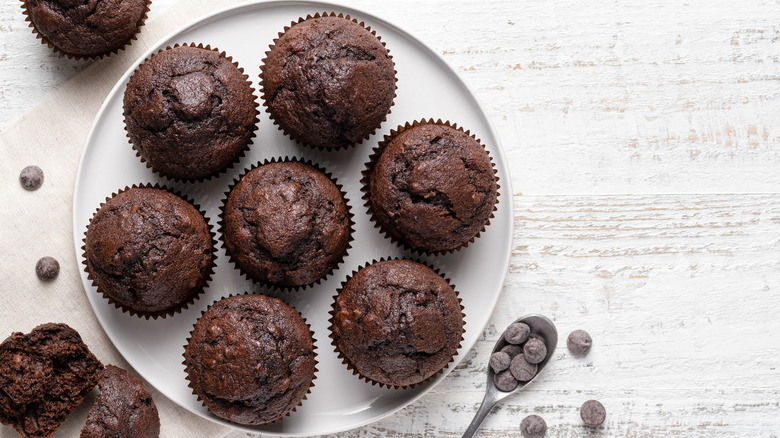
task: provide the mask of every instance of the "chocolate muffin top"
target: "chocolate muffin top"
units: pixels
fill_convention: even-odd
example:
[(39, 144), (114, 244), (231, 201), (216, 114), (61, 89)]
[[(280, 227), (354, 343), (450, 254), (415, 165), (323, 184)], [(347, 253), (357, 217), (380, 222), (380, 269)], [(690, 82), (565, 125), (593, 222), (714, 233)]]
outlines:
[(213, 414), (230, 421), (246, 425), (259, 425), (279, 419), (299, 405), (312, 384), (316, 364), (312, 334), (304, 320), (295, 310), (278, 299), (260, 295), (240, 295), (222, 299), (211, 306), (197, 322), (185, 349), (185, 366), (191, 386), (198, 397)]
[(171, 314), (201, 292), (210, 274), (213, 256), (212, 240), (206, 220), (197, 209), (181, 198), (163, 189), (151, 188), (131, 188), (116, 195), (107, 201), (94, 216), (87, 229), (85, 243), (85, 256), (88, 270), (99, 291), (110, 297), (124, 309), (142, 315)]
[(148, 0), (24, 0), (30, 21), (41, 36), (64, 54), (80, 57), (95, 57), (111, 53), (125, 46), (139, 30), (144, 21)]
[(358, 271), (346, 284), (336, 298), (331, 329), (336, 348), (360, 375), (372, 381), (392, 386), (406, 386), (420, 383), (442, 370), (455, 354), (463, 335), (463, 324), (461, 308), (454, 290), (442, 277), (426, 266), (409, 260), (393, 260), (374, 263)]
[(353, 145), (372, 134), (380, 125), (388, 113), (396, 93), (394, 63), (382, 43), (368, 30), (350, 19), (334, 16), (323, 16), (307, 19), (292, 26), (278, 38), (265, 59), (261, 74), (264, 99), (271, 117), (293, 139), (312, 146), (324, 148), (335, 148)]
[(247, 147), (256, 127), (257, 106), (249, 83), (239, 68), (217, 51), (198, 47), (180, 46), (167, 49), (151, 57), (142, 64), (131, 77), (124, 94), (124, 113), (126, 130), (134, 147), (155, 171), (173, 178), (196, 179), (211, 176), (225, 169), (235, 161)]
[(453, 250), (466, 243), (481, 231), (491, 215), (497, 196), (497, 185), (490, 159), (483, 146), (465, 132), (446, 125), (428, 123), (409, 127), (390, 139), (375, 163), (369, 177), (368, 197), (371, 210), (382, 229), (391, 237), (417, 250), (428, 252)]
[(343, 258), (347, 251), (350, 234), (350, 221), (345, 200), (338, 188), (330, 178), (310, 165), (294, 161), (267, 163), (248, 172), (231, 191), (225, 203), (224, 216), (224, 236), (227, 252), (242, 271), (255, 280), (286, 287), (301, 286), (311, 284), (329, 274)]
[(83, 342), (80, 336), (75, 330), (64, 324), (48, 323), (37, 327), (28, 334), (14, 333), (0, 344), (0, 422), (12, 426), (22, 437), (50, 437), (73, 410), (81, 404), (86, 394), (94, 388), (103, 369), (102, 365)]
[(141, 380), (130, 375), (127, 371), (112, 365), (107, 365), (98, 382), (100, 393), (88, 414), (86, 425), (81, 431), (80, 438), (158, 438), (160, 433), (160, 422), (157, 408), (149, 392), (145, 389)]

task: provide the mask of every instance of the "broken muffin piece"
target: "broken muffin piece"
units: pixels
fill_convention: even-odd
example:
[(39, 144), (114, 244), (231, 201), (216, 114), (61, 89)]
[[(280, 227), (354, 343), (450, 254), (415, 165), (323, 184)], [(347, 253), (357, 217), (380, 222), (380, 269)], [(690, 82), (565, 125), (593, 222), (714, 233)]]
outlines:
[(65, 324), (47, 323), (38, 326), (28, 334), (15, 332), (0, 344), (0, 419), (0, 423), (11, 425), (22, 437), (46, 438), (51, 436), (73, 410), (81, 404), (86, 394), (94, 388), (104, 367), (89, 350), (75, 330)]
[(81, 433), (80, 438), (158, 438), (160, 433), (160, 422), (157, 408), (149, 392), (145, 389), (141, 380), (134, 377), (123, 369), (112, 365), (107, 365), (98, 383), (100, 393), (88, 414), (87, 422)]

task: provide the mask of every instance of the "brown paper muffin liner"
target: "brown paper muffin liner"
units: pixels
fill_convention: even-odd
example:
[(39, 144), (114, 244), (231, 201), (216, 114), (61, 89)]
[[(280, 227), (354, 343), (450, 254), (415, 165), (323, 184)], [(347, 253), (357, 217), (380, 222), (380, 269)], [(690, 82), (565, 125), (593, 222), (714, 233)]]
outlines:
[[(179, 192), (157, 184), (145, 183), (147, 184), (134, 184), (130, 187), (126, 187), (111, 194), (97, 209), (86, 229), (82, 241), (84, 244), (81, 248), (84, 260), (82, 262), (84, 269), (93, 285), (101, 295), (117, 308), (133, 316), (143, 317), (147, 320), (151, 318), (155, 319), (160, 318), (164, 318), (180, 313), (194, 303), (205, 291), (212, 279), (216, 265), (216, 260), (217, 256), (216, 249), (217, 242), (214, 227), (208, 219), (204, 210), (192, 200)], [(211, 261), (209, 269), (206, 275), (203, 287), (189, 298), (180, 304), (169, 309), (156, 312), (150, 312), (138, 311), (122, 304), (115, 300), (103, 290), (93, 277), (88, 267), (86, 253), (86, 235), (94, 217), (101, 208), (110, 200), (121, 193), (134, 188), (151, 188), (164, 190), (175, 195), (184, 200), (194, 207), (201, 215), (204, 219), (208, 227), (211, 238)]]
[[(329, 335), (334, 351), (350, 371), (360, 379), (375, 386), (377, 385), (381, 388), (405, 389), (423, 385), (431, 381), (449, 367), (449, 363), (454, 362), (454, 358), (462, 347), (461, 343), (464, 341), (465, 327), (466, 324), (464, 308), (460, 294), (450, 279), (441, 273), (439, 269), (424, 261), (412, 258), (396, 257), (382, 257), (378, 260), (374, 259), (370, 262), (366, 262), (347, 276), (333, 297), (333, 303), (329, 312), (330, 316), (329, 323)], [(347, 283), (361, 270), (376, 263), (391, 260), (408, 260), (416, 262), (425, 266), (431, 269), (445, 280), (456, 294), (457, 300), (460, 305), (462, 321), (461, 336), (455, 352), (448, 362), (441, 369), (422, 381), (411, 385), (392, 385), (376, 381), (360, 374), (356, 367), (352, 364), (346, 356), (339, 350), (333, 328), (335, 324), (336, 304), (338, 297)]]
[[(498, 174), (493, 158), (483, 143), (473, 134), (454, 123), (449, 121), (435, 120), (431, 118), (416, 120), (399, 126), (384, 137), (373, 150), (362, 172), (361, 185), (362, 198), (365, 206), (374, 225), (382, 234), (392, 242), (417, 255), (437, 255), (452, 254), (466, 247), (480, 237), (490, 223), (490, 219), (494, 218), (500, 196), (500, 186)], [(458, 130), (468, 135), (483, 147), (490, 160), (496, 183), (496, 199), (491, 213), (480, 230), (472, 237), (457, 247), (447, 250), (428, 251), (411, 247), (404, 241), (397, 239), (388, 232), (377, 219), (371, 204), (369, 186), (370, 178), (376, 163), (386, 147), (395, 137), (408, 129), (426, 124), (444, 125)]]
[[(255, 93), (257, 90), (253, 87), (248, 75), (244, 73), (244, 68), (239, 66), (238, 62), (233, 60), (232, 56), (227, 56), (225, 51), (220, 52), (218, 48), (211, 48), (208, 44), (204, 46), (201, 42), (197, 44), (191, 43), (175, 44), (159, 50), (141, 63), (132, 74), (135, 75), (143, 65), (153, 57), (165, 51), (181, 46), (210, 50), (218, 53), (224, 58), (231, 62), (242, 74), (255, 100), (253, 104), (254, 108), (254, 118), (253, 125), (251, 129), (252, 132), (244, 148), (238, 153), (233, 161), (224, 168), (209, 175), (197, 178), (188, 178), (172, 177), (165, 174), (155, 168), (141, 156), (140, 152), (133, 143), (127, 128), (127, 122), (123, 123), (125, 132), (128, 142), (136, 153), (136, 157), (159, 177), (177, 182), (202, 182), (219, 176), (226, 173), (235, 167), (245, 155), (254, 142), (258, 128), (259, 118), (259, 103), (257, 102)], [(123, 105), (123, 115), (125, 110)]]
[[(360, 141), (347, 145), (341, 145), (336, 147), (328, 148), (320, 146), (314, 146), (299, 140), (286, 131), (274, 118), (270, 111), (268, 104), (269, 97), (263, 85), (264, 69), (267, 61), (267, 57), (274, 48), (279, 38), (292, 27), (300, 23), (309, 19), (331, 16), (349, 20), (359, 25), (371, 33), (386, 49), (386, 42), (382, 41), (380, 36), (366, 24), (346, 14), (325, 11), (321, 13), (318, 12), (313, 15), (309, 14), (305, 17), (299, 17), (298, 21), (292, 21), (290, 25), (283, 28), (283, 31), (278, 33), (278, 35), (269, 46), (269, 50), (265, 52), (266, 57), (261, 60), (260, 71), (260, 94), (263, 101), (263, 105), (266, 109), (273, 124), (287, 136), (298, 144), (323, 151), (335, 151), (347, 149), (369, 138), (387, 121), (387, 116), (392, 112), (392, 108), (395, 104), (395, 98), (397, 97), (397, 84), (394, 92), (393, 101), (389, 107), (388, 112), (380, 123)], [(397, 70), (394, 69), (395, 83), (398, 83), (397, 74)], [(393, 59), (388, 49), (388, 56)]]
[[(300, 402), (294, 407), (282, 416), (274, 420), (262, 424), (262, 425), (273, 424), (284, 419), (284, 417), (288, 417), (300, 407), (307, 398), (315, 384), (319, 371), (317, 367), (319, 363), (317, 359), (317, 341), (312, 330), (310, 325), (299, 311), (292, 306), (291, 307), (302, 317), (311, 334), (315, 364), (314, 365), (314, 371), (312, 381), (309, 387)], [(217, 417), (232, 424), (237, 424), (243, 426), (247, 425), (234, 422), (218, 416), (209, 410), (205, 402), (196, 391), (190, 379), (190, 373), (186, 361), (186, 350), (191, 340), (193, 331), (195, 327), (196, 321), (186, 340), (183, 350), (182, 357), (184, 357), (182, 364), (184, 366), (185, 378), (192, 393), (205, 409)], [(216, 303), (226, 298), (241, 295), (253, 295), (258, 293), (250, 292), (245, 292), (242, 294), (229, 294), (228, 296), (220, 298), (208, 305), (206, 309), (202, 311), (198, 321)]]
[[(354, 230), (355, 226), (354, 217), (349, 199), (341, 184), (325, 168), (310, 160), (294, 157), (286, 156), (283, 158), (277, 158), (265, 159), (263, 162), (259, 162), (246, 169), (229, 185), (221, 204), (219, 218), (217, 222), (220, 236), (219, 238), (231, 263), (240, 273), (245, 278), (252, 281), (255, 284), (260, 284), (265, 285), (272, 289), (290, 292), (293, 291), (297, 292), (319, 284), (331, 275), (343, 262), (352, 247), (351, 243), (354, 239)], [(225, 234), (225, 224), (224, 220), (226, 204), (229, 196), (233, 189), (247, 173), (263, 165), (277, 162), (281, 163), (286, 162), (296, 162), (308, 165), (323, 173), (336, 185), (344, 200), (346, 207), (349, 225), (349, 235), (345, 252), (329, 271), (324, 275), (315, 281), (306, 285), (296, 286), (283, 286), (259, 280), (252, 277), (238, 264), (233, 256), (229, 252), (227, 248)]]
[(132, 37), (121, 47), (113, 50), (104, 54), (87, 56), (72, 54), (63, 51), (45, 38), (42, 34), (40, 34), (31, 19), (27, 5), (27, 0), (20, 0), (22, 3), (21, 7), (25, 16), (25, 20), (29, 23), (28, 27), (32, 28), (32, 32), (36, 38), (40, 40), (42, 44), (46, 45), (56, 53), (60, 58), (64, 57), (78, 61), (81, 60), (92, 61), (106, 57), (124, 50), (131, 45), (133, 41), (137, 40), (142, 27), (143, 27), (150, 11), (151, 0), (146, 0), (145, 11), (136, 26), (136, 30)]

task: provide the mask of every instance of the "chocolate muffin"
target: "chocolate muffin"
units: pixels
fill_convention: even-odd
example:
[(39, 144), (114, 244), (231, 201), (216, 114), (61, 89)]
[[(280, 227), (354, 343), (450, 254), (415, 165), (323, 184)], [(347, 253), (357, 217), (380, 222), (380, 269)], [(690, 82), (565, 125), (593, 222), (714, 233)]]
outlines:
[(391, 238), (415, 250), (425, 253), (452, 251), (474, 239), (487, 224), (497, 199), (497, 184), (490, 157), (482, 145), (472, 136), (462, 130), (445, 123), (430, 120), (407, 125), (386, 136), (368, 165), (366, 195), (367, 205), (380, 228)]
[(160, 422), (157, 408), (149, 392), (145, 389), (141, 380), (130, 375), (127, 371), (112, 365), (107, 365), (98, 382), (100, 393), (88, 414), (86, 425), (81, 431), (80, 438), (158, 438), (160, 434)]
[(161, 188), (135, 187), (121, 192), (106, 201), (93, 217), (87, 228), (84, 247), (86, 269), (97, 288), (109, 301), (132, 314), (149, 317), (172, 315), (192, 301), (203, 289), (210, 276), (214, 258), (212, 238), (205, 218), (194, 206), (178, 196)]
[(285, 133), (301, 143), (320, 148), (338, 148), (350, 146), (370, 136), (381, 124), (389, 112), (395, 96), (396, 84), (394, 65), (391, 56), (375, 34), (348, 16), (338, 15), (322, 16), (318, 14), (293, 24), (275, 40), (263, 62), (261, 77), (264, 100), (271, 117)]
[(124, 114), (126, 130), (134, 148), (153, 170), (163, 175), (178, 179), (199, 179), (212, 176), (224, 170), (239, 158), (247, 148), (256, 128), (258, 110), (251, 86), (242, 70), (222, 53), (201, 45), (197, 47), (184, 45), (165, 49), (147, 59), (131, 76), (124, 94)]
[(422, 383), (443, 369), (456, 353), (464, 331), (461, 307), (456, 293), (447, 281), (427, 266), (408, 260), (390, 260), (373, 263), (358, 271), (345, 285), (336, 298), (331, 325), (333, 344), (351, 369), (367, 380), (390, 386), (406, 386)]
[(347, 251), (351, 233), (350, 218), (346, 202), (337, 185), (325, 174), (311, 165), (295, 161), (269, 162), (253, 169), (244, 175), (230, 192), (224, 206), (223, 217), (223, 236), (227, 253), (240, 269), (249, 277), (258, 281), (284, 287), (295, 287), (309, 285), (325, 277), (341, 262)]
[(97, 0), (85, 1), (63, 0), (23, 0), (27, 15), (32, 27), (42, 37), (42, 41), (68, 57), (85, 58), (93, 58), (115, 53), (131, 41), (139, 31), (144, 22), (150, 1), (146, 0)]
[(316, 364), (312, 334), (301, 315), (281, 300), (261, 295), (240, 295), (222, 299), (211, 306), (198, 320), (185, 348), (184, 356), (187, 376), (193, 391), (209, 410), (218, 417), (243, 425), (259, 425), (277, 420), (294, 410), (302, 401), (312, 385)]
[(83, 342), (80, 336), (75, 330), (64, 324), (49, 323), (38, 326), (28, 334), (14, 333), (0, 344), (0, 423), (10, 425), (23, 437), (50, 437), (73, 410), (81, 404), (86, 394), (94, 388), (103, 369), (102, 365)]

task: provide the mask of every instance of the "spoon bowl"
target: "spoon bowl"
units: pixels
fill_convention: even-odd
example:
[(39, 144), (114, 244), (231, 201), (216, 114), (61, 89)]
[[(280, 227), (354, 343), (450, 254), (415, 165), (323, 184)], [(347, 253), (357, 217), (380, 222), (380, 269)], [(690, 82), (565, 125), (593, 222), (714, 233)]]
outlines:
[[(494, 379), (495, 374), (492, 367), (488, 366), (486, 392), (485, 396), (475, 416), (463, 436), (463, 438), (467, 438), (472, 437), (486, 416), (498, 402), (520, 391), (533, 381), (540, 374), (554, 354), (558, 341), (557, 329), (551, 320), (541, 315), (529, 315), (517, 319), (513, 323), (521, 322), (527, 324), (530, 329), (530, 335), (534, 335), (544, 338), (547, 349), (547, 353), (544, 359), (537, 366), (537, 371), (533, 378), (525, 382), (519, 382), (517, 386), (511, 391), (502, 391), (495, 386)], [(491, 352), (491, 354), (499, 351), (508, 344), (504, 338), (503, 333)]]

